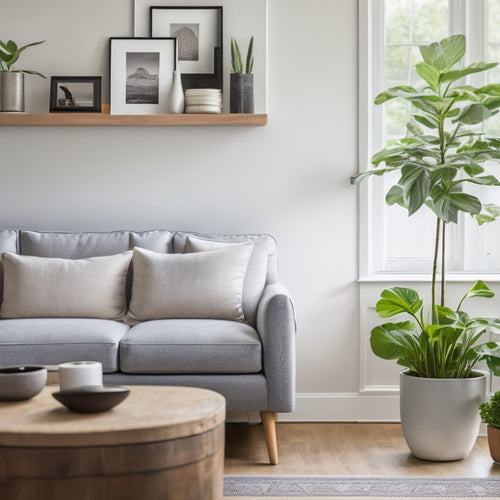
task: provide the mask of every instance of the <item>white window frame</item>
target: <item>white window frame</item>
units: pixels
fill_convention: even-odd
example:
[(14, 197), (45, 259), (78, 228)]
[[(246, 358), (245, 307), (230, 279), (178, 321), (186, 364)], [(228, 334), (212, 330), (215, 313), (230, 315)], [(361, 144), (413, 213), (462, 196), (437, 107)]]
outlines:
[[(373, 130), (380, 130), (383, 122), (383, 107), (373, 105), (374, 97), (383, 90), (384, 80), (384, 0), (358, 0), (359, 52), (359, 106), (358, 110), (359, 130), (358, 152), (360, 172), (371, 168), (370, 161), (372, 154), (383, 147), (382, 134), (374, 134)], [(377, 281), (381, 279), (385, 281), (426, 280), (431, 272), (390, 272), (381, 270), (383, 259), (383, 231), (382, 214), (385, 204), (381, 183), (371, 178), (362, 182), (359, 186), (359, 275), (360, 281)], [(487, 0), (448, 0), (449, 4), (448, 24), (450, 34), (464, 33), (467, 37), (466, 63), (485, 59), (485, 50), (487, 42)], [(464, 244), (470, 237), (471, 223), (464, 221), (449, 241), (451, 257), (459, 267), (466, 270), (458, 272), (457, 277), (467, 274), (467, 262), (478, 262), (479, 251)], [(488, 273), (488, 266), (483, 264), (484, 276), (500, 281), (500, 273)], [(471, 83), (480, 85), (479, 75), (473, 75), (477, 79), (471, 79)], [(453, 274), (448, 277), (453, 280)]]

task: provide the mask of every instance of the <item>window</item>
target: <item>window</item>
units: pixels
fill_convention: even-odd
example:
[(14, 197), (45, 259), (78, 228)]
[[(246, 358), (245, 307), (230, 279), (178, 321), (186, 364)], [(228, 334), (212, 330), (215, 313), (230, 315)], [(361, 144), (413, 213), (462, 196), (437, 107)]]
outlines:
[[(496, 0), (360, 0), (360, 170), (368, 169), (371, 155), (383, 147), (387, 139), (403, 136), (410, 111), (409, 106), (404, 101), (394, 100), (382, 106), (374, 106), (373, 101), (376, 95), (386, 88), (401, 84), (415, 85), (418, 79), (414, 67), (421, 58), (418, 45), (431, 43), (454, 33), (464, 33), (467, 38), (467, 60), (471, 62), (482, 60), (500, 61), (500, 2)], [(407, 223), (407, 211), (397, 206), (388, 207), (384, 201), (385, 194), (394, 181), (387, 177), (374, 177), (361, 185), (360, 215), (361, 277), (383, 273), (430, 273), (435, 227), (435, 215), (429, 211), (420, 211), (412, 216), (412, 224)], [(463, 216), (457, 225), (449, 225), (447, 249), (448, 270), (452, 272), (469, 272), (500, 273), (500, 221), (479, 227), (470, 217)], [(500, 68), (472, 77), (471, 84), (480, 85), (489, 82), (500, 82)], [(488, 203), (500, 204), (500, 188), (485, 189)], [(486, 124), (489, 133), (500, 136), (500, 118), (495, 117)], [(497, 175), (499, 166), (494, 166)]]

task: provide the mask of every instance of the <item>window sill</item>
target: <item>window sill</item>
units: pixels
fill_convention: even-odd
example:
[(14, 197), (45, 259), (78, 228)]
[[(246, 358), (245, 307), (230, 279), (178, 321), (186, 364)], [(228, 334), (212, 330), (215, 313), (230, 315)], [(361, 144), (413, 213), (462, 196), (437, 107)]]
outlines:
[[(429, 283), (433, 280), (430, 274), (410, 273), (381, 273), (379, 274), (373, 274), (360, 277), (357, 281), (359, 283), (383, 283), (390, 282)], [(473, 272), (465, 273), (450, 273), (446, 275), (446, 282), (465, 282), (467, 283), (479, 280), (487, 282), (500, 282), (500, 273), (483, 273)]]

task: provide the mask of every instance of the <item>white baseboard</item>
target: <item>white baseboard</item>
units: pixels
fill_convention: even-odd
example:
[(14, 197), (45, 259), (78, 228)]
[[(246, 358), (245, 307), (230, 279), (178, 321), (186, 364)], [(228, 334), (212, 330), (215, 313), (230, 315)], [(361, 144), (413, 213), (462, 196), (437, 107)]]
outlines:
[(292, 413), (281, 413), (278, 421), (299, 422), (399, 422), (399, 394), (385, 394), (333, 393), (296, 393), (296, 410)]

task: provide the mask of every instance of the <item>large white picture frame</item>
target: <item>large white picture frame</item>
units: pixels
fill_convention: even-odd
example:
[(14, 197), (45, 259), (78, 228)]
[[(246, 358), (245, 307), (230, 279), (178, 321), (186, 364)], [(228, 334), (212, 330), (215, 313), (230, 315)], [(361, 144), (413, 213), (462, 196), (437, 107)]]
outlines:
[(168, 102), (175, 68), (176, 38), (165, 37), (163, 38), (110, 38), (110, 114), (142, 115), (153, 114), (168, 114)]

